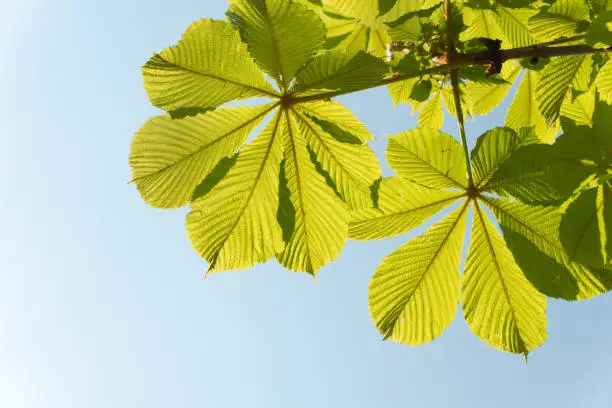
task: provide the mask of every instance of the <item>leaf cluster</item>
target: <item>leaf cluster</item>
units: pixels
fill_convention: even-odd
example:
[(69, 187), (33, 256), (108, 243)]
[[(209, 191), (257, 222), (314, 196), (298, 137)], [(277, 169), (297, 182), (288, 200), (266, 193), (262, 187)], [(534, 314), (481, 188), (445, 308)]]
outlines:
[[(612, 66), (607, 55), (611, 45), (612, 2), (568, 0), (544, 1), (288, 0), (232, 0), (225, 21), (199, 20), (190, 26), (177, 44), (155, 54), (143, 67), (144, 84), (152, 103), (166, 112), (147, 121), (134, 137), (130, 159), (134, 182), (146, 202), (157, 208), (191, 207), (186, 221), (189, 239), (213, 272), (243, 269), (274, 258), (286, 269), (314, 274), (339, 256), (348, 238), (367, 241), (404, 234), (446, 208), (444, 218), (423, 234), (400, 247), (382, 261), (370, 282), (369, 303), (373, 320), (384, 337), (415, 346), (435, 339), (452, 322), (458, 303), (472, 331), (492, 347), (525, 355), (546, 341), (546, 297), (574, 300), (587, 299), (612, 289), (612, 194), (611, 190)], [(397, 175), (382, 179), (379, 162), (367, 143), (374, 138), (364, 125), (333, 97), (386, 85), (394, 103), (408, 103), (419, 116), (419, 128), (388, 137), (387, 162)], [(517, 90), (507, 113), (505, 127), (493, 128), (479, 137), (471, 154), (466, 147), (463, 118), (488, 114), (504, 101), (516, 83)], [(459, 120), (462, 143), (441, 131), (445, 109)], [(459, 271), (467, 226), (471, 225), (464, 269)], [(549, 59), (537, 55), (559, 55)]]

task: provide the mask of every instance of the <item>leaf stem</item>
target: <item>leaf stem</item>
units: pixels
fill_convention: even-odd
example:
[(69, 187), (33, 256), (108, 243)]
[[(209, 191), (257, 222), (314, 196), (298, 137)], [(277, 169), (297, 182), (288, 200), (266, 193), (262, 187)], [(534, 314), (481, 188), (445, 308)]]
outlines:
[[(454, 98), (455, 106), (462, 144), (464, 152), (464, 156), (468, 173), (468, 190), (473, 190), (474, 184), (470, 157), (469, 154), (464, 123), (463, 108), (461, 102), (461, 98), (459, 84), (459, 68), (455, 68), (450, 71), (451, 84)], [(446, 23), (446, 52), (448, 63), (452, 64), (457, 57), (457, 54), (454, 41), (454, 34), (452, 28), (452, 5), (450, 0), (445, 0), (445, 13), (444, 15)]]

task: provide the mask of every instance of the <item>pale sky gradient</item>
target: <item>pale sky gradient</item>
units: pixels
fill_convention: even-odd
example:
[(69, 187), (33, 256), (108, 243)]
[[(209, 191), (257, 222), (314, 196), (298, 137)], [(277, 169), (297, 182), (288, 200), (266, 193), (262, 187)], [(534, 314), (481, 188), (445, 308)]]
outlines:
[[(155, 52), (174, 43), (191, 22), (200, 17), (222, 18), (227, 4), (224, 0), (0, 0), (0, 171), (3, 175), (0, 190), (0, 407), (7, 408), (226, 408), (497, 407), (603, 407), (609, 405), (612, 380), (612, 297), (608, 295), (578, 304), (555, 301), (549, 303), (549, 341), (531, 355), (528, 365), (519, 357), (492, 350), (471, 334), (460, 315), (441, 338), (419, 349), (382, 341), (367, 311), (367, 283), (380, 260), (412, 235), (371, 243), (349, 243), (339, 260), (321, 271), (316, 283), (307, 276), (283, 271), (273, 262), (243, 272), (216, 275), (204, 280), (205, 264), (190, 247), (184, 228), (186, 210), (162, 211), (147, 207), (129, 181), (128, 153), (132, 135), (149, 116), (159, 113), (147, 100), (140, 77), (140, 66)], [(417, 126), (407, 107), (393, 109), (384, 88), (342, 99), (379, 139), (373, 145), (382, 159), (386, 134)], [(503, 123), (503, 107), (492, 116), (468, 125), (472, 140), (486, 128)], [(444, 130), (456, 135), (456, 125), (448, 120)]]

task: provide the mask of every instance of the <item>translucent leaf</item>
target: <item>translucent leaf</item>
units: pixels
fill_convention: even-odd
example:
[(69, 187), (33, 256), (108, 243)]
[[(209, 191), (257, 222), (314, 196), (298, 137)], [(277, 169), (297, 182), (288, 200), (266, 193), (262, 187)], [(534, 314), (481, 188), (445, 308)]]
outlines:
[(486, 132), (478, 138), (471, 155), (471, 161), (473, 169), (474, 179), (476, 186), (481, 186), (487, 183), (490, 178), (498, 168), (500, 164), (507, 160), (516, 149), (521, 142), (515, 131), (509, 128), (501, 128), (497, 127)]
[(319, 121), (324, 121), (338, 128), (347, 134), (346, 138), (355, 139), (359, 142), (365, 142), (373, 140), (373, 136), (363, 124), (363, 123), (356, 118), (350, 110), (341, 104), (333, 101), (313, 101), (315, 102), (301, 103), (298, 105), (300, 110), (306, 113), (310, 116), (316, 117)]
[(552, 142), (556, 136), (559, 129), (554, 125), (549, 128), (539, 111), (536, 99), (536, 86), (540, 76), (538, 71), (525, 70), (524, 75), (516, 95), (508, 111), (506, 118), (506, 126), (516, 129), (523, 128), (534, 127), (539, 138), (544, 142)]
[(592, 66), (592, 60), (591, 55), (560, 57), (553, 59), (542, 71), (536, 90), (539, 109), (548, 124), (552, 123), (558, 118), (562, 104), (571, 86), (575, 89), (584, 91), (588, 90)]
[(257, 107), (244, 107), (220, 109), (204, 114), (182, 119), (173, 119), (166, 115), (153, 117), (136, 133), (132, 143), (130, 162), (133, 173), (133, 179), (144, 200), (154, 207), (167, 208), (179, 207), (189, 202), (195, 189), (223, 158), (234, 155), (239, 146), (243, 144), (253, 129), (259, 124), (275, 105), (268, 105)]
[(608, 61), (598, 73), (595, 83), (596, 87), (599, 92), (600, 99), (607, 103), (612, 104), (612, 62)]
[(522, 273), (499, 233), (485, 215), (480, 206), (476, 204), (471, 240), (466, 261), (461, 293), (464, 315), (472, 331), (491, 346), (502, 350), (525, 355), (543, 343), (547, 337), (546, 326), (546, 298), (535, 289)]
[(565, 198), (550, 182), (549, 166), (551, 151), (551, 146), (542, 144), (527, 145), (520, 148), (521, 144), (516, 144), (512, 149), (511, 155), (501, 162), (489, 180), (481, 187), (482, 191), (491, 192), (501, 196), (512, 197), (529, 204), (536, 204), (557, 205)]
[(384, 76), (388, 74), (388, 66), (380, 59), (361, 51), (356, 53), (348, 50), (336, 50), (322, 54), (311, 60), (297, 76), (291, 91), (299, 95), (306, 94), (316, 94), (320, 90), (349, 92), (359, 90), (381, 84)]
[(461, 188), (467, 185), (466, 174), (466, 167), (461, 146), (452, 136), (430, 128), (419, 128), (398, 134), (390, 138), (387, 149), (387, 160), (390, 166), (397, 174), (406, 179), (431, 188), (439, 188), (450, 187)]
[(586, 43), (595, 48), (607, 48), (612, 46), (612, 11), (607, 11), (598, 15), (589, 27), (587, 33)]
[(570, 259), (587, 265), (602, 266), (607, 264), (612, 254), (612, 241), (607, 238), (612, 235), (612, 193), (607, 185), (601, 185), (597, 188), (589, 190), (582, 193), (569, 205), (563, 216), (560, 228), (560, 236), (564, 247)]
[(521, 72), (522, 67), (517, 63), (513, 61), (508, 61), (503, 65), (501, 77), (509, 83), (504, 84), (500, 84), (484, 82), (469, 82), (467, 86), (467, 91), (471, 96), (473, 113), (483, 115), (489, 113), (503, 101), (511, 88), (513, 83)]
[[(372, 207), (371, 188), (375, 181), (381, 177), (381, 169), (375, 154), (368, 146), (358, 143), (352, 143), (342, 142), (326, 131), (326, 123), (320, 125), (316, 122), (321, 123), (316, 117), (308, 117), (309, 110), (301, 110), (298, 105), (295, 116), (301, 124), (301, 129), (311, 151), (313, 157), (329, 177), (334, 187), (351, 208), (355, 209)], [(332, 123), (327, 126), (334, 126)]]
[(454, 319), (459, 298), (459, 263), (461, 255), (461, 247), (464, 231), (467, 205), (464, 205), (430, 229), (423, 235), (405, 244), (383, 260), (372, 278), (369, 288), (369, 298), (370, 312), (377, 327), (385, 338), (411, 345), (419, 345), (431, 341), (440, 335)]
[(442, 127), (444, 119), (444, 110), (442, 105), (442, 101), (441, 92), (435, 92), (425, 105), (419, 115), (418, 122), (419, 127), (424, 128), (440, 129)]
[(550, 297), (571, 300), (588, 299), (612, 289), (612, 270), (587, 266), (570, 261), (560, 240), (559, 231), (561, 220), (561, 214), (556, 207), (530, 206), (519, 202), (499, 199), (487, 199), (486, 203), (496, 215), (504, 235), (505, 240), (514, 257), (529, 280), (540, 292)]
[(294, 224), (283, 226), (286, 249), (276, 257), (283, 266), (294, 271), (305, 272), (315, 275), (320, 268), (338, 257), (344, 246), (348, 233), (348, 212), (344, 204), (328, 185), (322, 175), (318, 173), (310, 158), (305, 139), (300, 136), (307, 132), (305, 121), (297, 121), (292, 116), (284, 136), (284, 146), (285, 156), (281, 184), (281, 189), (284, 185), (288, 192), (288, 199), (281, 198), (281, 212), (294, 212)]
[[(281, 89), (287, 89), (292, 79), (302, 66), (312, 58), (324, 44), (326, 36), (324, 23), (315, 12), (300, 4), (284, 0), (234, 0), (227, 13), (228, 19), (239, 29), (243, 41), (248, 44), (249, 51), (256, 62), (265, 72), (277, 81)], [(231, 71), (233, 67), (224, 61), (225, 66)]]
[(247, 268), (270, 259), (284, 248), (282, 229), (277, 220), (277, 210), (279, 206), (279, 172), (283, 153), (282, 142), (282, 132), (285, 127), (282, 116), (278, 115), (259, 136), (241, 150), (234, 165), (220, 182), (212, 188), (210, 192), (192, 203), (191, 210), (187, 217), (187, 225), (188, 235), (195, 249), (209, 264), (209, 272), (217, 272)]
[(591, 90), (582, 93), (574, 98), (572, 96), (570, 92), (566, 97), (566, 99), (561, 106), (560, 115), (564, 118), (570, 119), (577, 124), (591, 126), (593, 118), (595, 106), (595, 94), (593, 90)]
[(550, 8), (537, 14), (529, 20), (529, 25), (534, 37), (541, 41), (548, 41), (563, 37), (570, 37), (582, 31), (586, 26), (580, 23), (590, 21), (590, 13), (588, 5), (583, 0), (556, 0)]
[[(199, 108), (204, 110), (217, 107), (232, 100), (243, 99), (259, 96), (275, 96), (276, 94), (257, 67), (249, 57), (246, 47), (240, 40), (238, 33), (228, 23), (206, 19), (196, 21), (187, 29), (178, 45), (170, 47), (155, 55), (145, 64), (142, 70), (145, 88), (153, 105), (168, 111), (173, 111), (184, 108)], [(232, 69), (225, 69), (229, 65)]]
[(497, 18), (497, 23), (501, 30), (504, 36), (504, 48), (516, 48), (528, 46), (537, 43), (537, 40), (533, 37), (528, 25), (528, 21), (536, 12), (535, 10), (527, 8), (509, 8), (501, 6), (496, 6)]
[(474, 39), (480, 38), (499, 39), (503, 37), (503, 33), (498, 25), (498, 19), (495, 11), (488, 9), (479, 9), (468, 7), (463, 8), (463, 15), (464, 23), (467, 27), (464, 31), (459, 34), (459, 39), (464, 42)]
[(364, 209), (352, 213), (349, 233), (350, 239), (363, 240), (379, 239), (396, 236), (405, 233), (418, 226), (430, 217), (465, 194), (444, 190), (430, 189), (402, 179), (398, 176), (383, 179), (377, 192), (378, 196), (378, 208)]

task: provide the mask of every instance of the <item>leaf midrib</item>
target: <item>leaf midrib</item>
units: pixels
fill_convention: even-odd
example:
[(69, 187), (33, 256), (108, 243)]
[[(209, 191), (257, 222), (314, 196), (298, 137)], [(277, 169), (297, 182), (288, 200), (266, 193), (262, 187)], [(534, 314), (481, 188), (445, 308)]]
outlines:
[[(448, 242), (449, 238), (452, 234), (459, 223), (460, 223), (469, 204), (469, 199), (463, 205), (455, 221), (452, 225), (448, 232), (444, 237), (440, 245), (431, 259), (424, 269), (422, 273), (414, 287), (413, 291), (404, 297), (405, 302), (402, 302), (403, 306), (401, 308), (402, 312), (408, 303), (410, 302), (422, 283), (426, 275), (431, 272), (432, 265), (435, 263), (443, 248), (445, 248)], [(384, 339), (388, 339), (394, 332), (397, 322), (396, 318), (393, 322), (393, 327), (389, 328), (387, 332), (384, 336)]]
[(215, 75), (209, 73), (205, 73), (189, 68), (178, 65), (176, 63), (169, 61), (163, 57), (159, 54), (155, 55), (167, 64), (195, 75), (212, 78), (222, 82), (224, 82), (256, 91), (260, 92), (270, 97), (277, 98), (278, 94), (259, 88), (255, 86), (235, 81), (221, 76)]
[(209, 271), (214, 268), (218, 259), (218, 256), (221, 250), (241, 220), (258, 186), (264, 168), (266, 167), (271, 150), (274, 145), (281, 117), (280, 112), (278, 112), (272, 133), (272, 136), (264, 157), (256, 175), (255, 180), (247, 198), (239, 212), (238, 217), (225, 236), (225, 239), (220, 243), (219, 248), (220, 248), (211, 260)]
[[(457, 187), (463, 189), (466, 187), (453, 178), (446, 174), (442, 172), (422, 157), (417, 154), (396, 140), (395, 142), (408, 154), (418, 159), (445, 179), (450, 181)], [(449, 173), (450, 171), (452, 169), (449, 169)], [(416, 183), (419, 184), (421, 183)]]
[(520, 341), (520, 346), (523, 352), (528, 352), (520, 330), (518, 326), (519, 324), (511, 298), (503, 276), (501, 272), (501, 268), (498, 261), (496, 252), (493, 246), (489, 231), (485, 222), (484, 215), (482, 214), (482, 210), (478, 202), (476, 200), (475, 205), (476, 214), (477, 213), (485, 235), (487, 244), (494, 262), (496, 271), (509, 306), (511, 310), (512, 318), (516, 323), (517, 327), (517, 334)]
[(187, 155), (181, 157), (177, 160), (151, 173), (137, 177), (131, 180), (131, 183), (153, 176), (165, 171), (174, 166), (199, 154), (203, 151), (218, 143), (242, 129), (250, 125), (257, 120), (271, 111), (278, 106), (278, 102), (270, 105), (270, 107), (241, 125), (228, 131), (212, 141), (200, 147), (195, 151)]
[(329, 148), (326, 143), (323, 136), (320, 135), (313, 127), (310, 122), (299, 113), (296, 110), (292, 109), (292, 111), (296, 116), (300, 118), (305, 125), (310, 129), (311, 133), (315, 135), (325, 149), (327, 153), (331, 156), (336, 164), (356, 183), (361, 188), (368, 190), (369, 186), (363, 183), (362, 180), (355, 178), (350, 171), (348, 171), (344, 165), (344, 160), (339, 160), (335, 154)]
[(304, 230), (305, 244), (308, 255), (308, 259), (310, 270), (309, 272), (313, 273), (314, 267), (311, 256), (309, 235), (309, 230), (307, 226), (307, 218), (304, 203), (301, 180), (299, 165), (295, 143), (289, 114), (289, 110), (283, 110), (286, 116), (288, 132), (288, 138), (289, 140), (294, 163), (298, 197), (300, 205), (300, 213), (301, 211), (304, 225)]

